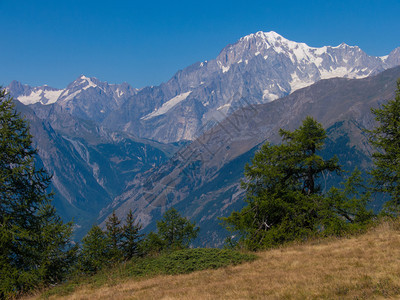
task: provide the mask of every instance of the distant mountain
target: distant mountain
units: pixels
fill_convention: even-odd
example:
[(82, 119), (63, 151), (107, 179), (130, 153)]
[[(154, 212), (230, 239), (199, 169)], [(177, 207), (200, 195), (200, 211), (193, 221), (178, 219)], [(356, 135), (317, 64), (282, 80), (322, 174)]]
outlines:
[[(267, 140), (274, 143), (279, 143), (278, 129), (283, 128), (293, 130), (299, 126), (304, 118), (309, 115), (313, 116), (327, 128), (329, 138), (323, 155), (330, 156), (337, 154), (345, 169), (351, 170), (356, 166), (364, 170), (371, 164), (370, 157), (371, 149), (362, 129), (374, 127), (374, 120), (369, 108), (375, 107), (394, 97), (395, 84), (400, 75), (400, 66), (374, 76), (363, 79), (335, 79), (322, 80), (310, 86), (299, 90), (288, 96), (270, 103), (249, 106), (237, 111), (174, 155), (167, 163), (138, 175), (128, 186), (124, 193), (114, 199), (112, 205), (101, 212), (100, 221), (106, 218), (112, 209), (117, 208), (117, 214), (122, 216), (131, 208), (142, 224), (149, 230), (155, 228), (155, 222), (169, 207), (174, 206), (201, 226), (199, 245), (221, 245), (223, 237), (222, 230), (218, 225), (218, 217), (229, 215), (233, 209), (239, 209), (244, 205), (243, 192), (239, 185), (244, 165), (248, 162), (260, 145)], [(324, 178), (327, 189), (333, 183), (337, 183), (339, 178)]]
[(164, 162), (178, 149), (179, 145), (165, 145), (155, 142), (139, 139), (129, 134), (112, 132), (95, 124), (91, 121), (83, 120), (73, 116), (58, 106), (42, 105), (38, 103), (33, 106), (26, 106), (16, 101), (17, 109), (28, 121), (35, 146), (38, 150), (38, 163), (43, 166), (52, 176), (52, 188), (55, 193), (55, 198), (53, 203), (64, 220), (73, 220), (76, 226), (75, 237), (79, 240), (96, 220), (100, 210), (111, 203), (113, 199), (121, 193), (136, 175)]
[(110, 113), (103, 122), (106, 127), (134, 133), (140, 136), (164, 142), (195, 139), (202, 133), (241, 107), (269, 102), (290, 94), (300, 88), (308, 86), (320, 80), (336, 77), (353, 78), (364, 78), (400, 64), (400, 48), (395, 49), (388, 56), (380, 57), (369, 56), (358, 47), (342, 44), (336, 47), (327, 46), (319, 48), (310, 47), (303, 43), (298, 43), (288, 40), (274, 32), (258, 32), (244, 37), (235, 43), (224, 48), (216, 59), (195, 64), (178, 72), (168, 82), (156, 87), (148, 87), (141, 90), (122, 105), (122, 109)]
[[(330, 131), (330, 149), (340, 150), (343, 163), (349, 167), (353, 161), (362, 166), (368, 165), (368, 146), (360, 129), (372, 127), (373, 121), (368, 109), (393, 95), (395, 79), (399, 69), (389, 69), (400, 64), (400, 47), (383, 57), (369, 56), (356, 46), (341, 45), (316, 48), (288, 40), (274, 32), (258, 32), (244, 37), (223, 49), (216, 59), (194, 64), (176, 73), (169, 81), (158, 86), (136, 89), (127, 84), (109, 84), (92, 77), (81, 76), (63, 89), (55, 89), (48, 86), (32, 87), (13, 81), (7, 88), (11, 95), (21, 103), (18, 107), (31, 122), (31, 129), (39, 150), (40, 161), (53, 176), (53, 187), (56, 193), (55, 204), (65, 219), (75, 218), (80, 236), (95, 220), (102, 222), (115, 208), (122, 217), (129, 208), (133, 209), (147, 230), (151, 229), (166, 207), (173, 205), (197, 221), (202, 226), (201, 244), (221, 243), (221, 234), (215, 232), (217, 218), (244, 204), (239, 184), (244, 165), (266, 139), (278, 143), (277, 133), (279, 128), (295, 129), (306, 115), (312, 114)], [(170, 159), (182, 145), (190, 145), (183, 148)]]
[(106, 82), (102, 82), (93, 77), (91, 78), (82, 75), (70, 84), (64, 89), (55, 89), (48, 86), (32, 87), (13, 81), (7, 88), (10, 93), (14, 98), (26, 105), (39, 103), (44, 105), (48, 105), (56, 103), (70, 113), (78, 117), (99, 122), (103, 120), (110, 112), (118, 109), (128, 98), (137, 93), (138, 90), (133, 88), (128, 83), (118, 84), (109, 84)]
[(73, 115), (88, 120), (92, 120), (114, 131), (127, 132), (139, 137), (155, 140), (165, 143), (187, 140), (191, 141), (238, 109), (250, 105), (267, 103), (290, 94), (299, 89), (310, 85), (320, 80), (336, 77), (351, 78), (364, 78), (400, 64), (400, 48), (393, 50), (389, 55), (381, 57), (369, 56), (358, 47), (344, 44), (335, 47), (327, 46), (317, 48), (288, 40), (274, 32), (258, 32), (241, 38), (235, 43), (224, 48), (216, 59), (194, 64), (176, 73), (169, 81), (158, 86), (135, 89), (125, 83), (118, 85), (105, 83), (93, 78), (82, 76), (60, 91), (47, 86), (31, 87), (13, 81), (8, 87), (11, 95), (26, 105), (37, 103), (60, 106)]

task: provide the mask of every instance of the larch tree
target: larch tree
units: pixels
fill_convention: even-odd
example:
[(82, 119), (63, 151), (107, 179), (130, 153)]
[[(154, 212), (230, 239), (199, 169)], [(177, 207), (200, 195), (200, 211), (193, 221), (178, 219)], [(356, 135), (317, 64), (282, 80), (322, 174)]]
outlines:
[(164, 249), (172, 250), (177, 249), (181, 249), (189, 247), (190, 242), (196, 238), (199, 231), (199, 227), (195, 225), (195, 222), (190, 222), (186, 217), (182, 217), (178, 211), (174, 208), (171, 208), (165, 212), (162, 219), (159, 221), (157, 221), (157, 236), (162, 240), (164, 245)]
[(373, 177), (374, 186), (376, 191), (390, 195), (390, 200), (386, 202), (385, 207), (390, 214), (398, 215), (400, 212), (400, 78), (397, 82), (397, 88), (395, 98), (389, 101), (380, 108), (372, 109), (372, 111), (378, 124), (378, 126), (369, 132), (371, 144), (377, 148), (377, 152), (373, 153), (374, 167), (371, 173)]
[[(255, 155), (251, 162), (245, 166), (245, 179), (242, 183), (242, 187), (246, 190), (246, 199), (247, 205), (240, 211), (235, 211), (228, 217), (222, 218), (224, 226), (234, 234), (227, 240), (231, 244), (235, 244), (234, 240), (245, 248), (252, 249), (266, 248), (299, 238), (305, 238), (327, 228), (330, 224), (339, 223), (344, 226), (346, 222), (351, 222), (344, 218), (343, 214), (348, 213), (354, 219), (353, 212), (362, 209), (364, 198), (355, 197), (351, 206), (345, 196), (350, 192), (337, 189), (331, 192), (332, 197), (328, 197), (318, 184), (320, 176), (333, 172), (341, 173), (341, 169), (336, 156), (325, 160), (321, 155), (327, 135), (322, 125), (311, 117), (306, 117), (299, 128), (293, 131), (279, 130), (283, 143), (279, 145), (271, 145), (267, 141)], [(329, 223), (328, 219), (337, 221)]]
[(72, 231), (72, 223), (64, 224), (56, 213), (55, 209), (51, 206), (52, 194), (47, 191), (52, 179), (44, 169), (38, 168), (35, 162), (37, 151), (32, 145), (32, 139), (27, 122), (16, 112), (12, 98), (7, 95), (5, 91), (0, 89), (0, 297), (11, 297), (40, 285), (58, 282), (64, 278), (73, 260), (74, 252), (70, 242)]
[(115, 211), (114, 210), (112, 214), (106, 221), (106, 234), (108, 238), (110, 243), (110, 247), (111, 255), (114, 259), (115, 260), (120, 260), (122, 256), (121, 251), (122, 235), (123, 233), (121, 225), (121, 222), (115, 213)]
[(130, 259), (141, 254), (140, 247), (141, 239), (144, 235), (139, 233), (142, 227), (139, 223), (135, 222), (135, 219), (132, 210), (130, 210), (126, 218), (122, 233), (122, 241), (121, 246), (123, 254), (125, 259)]
[(105, 266), (109, 265), (110, 261), (113, 257), (113, 254), (110, 248), (110, 240), (106, 233), (97, 225), (93, 225), (92, 227), (82, 240), (82, 243), (79, 255), (79, 268), (81, 272), (89, 274), (94, 274)]

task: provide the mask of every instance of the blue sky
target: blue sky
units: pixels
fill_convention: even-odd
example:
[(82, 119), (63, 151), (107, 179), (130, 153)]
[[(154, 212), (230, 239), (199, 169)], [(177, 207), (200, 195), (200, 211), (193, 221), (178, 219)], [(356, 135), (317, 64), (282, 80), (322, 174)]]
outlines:
[(367, 54), (381, 56), (400, 46), (400, 0), (294, 1), (277, 0), (273, 1), (153, 1), (80, 1), (70, 0), (34, 1), (0, 0), (0, 85), (7, 85), (14, 79), (33, 86), (47, 84), (61, 89), (82, 74), (95, 77), (110, 83), (120, 83), (125, 81), (138, 88), (149, 85), (157, 85), (170, 79), (176, 71), (196, 62), (215, 58), (226, 44), (233, 43), (243, 36), (259, 31), (275, 31), (287, 38), (299, 42), (304, 42), (311, 46), (337, 45), (343, 42), (361, 47)]

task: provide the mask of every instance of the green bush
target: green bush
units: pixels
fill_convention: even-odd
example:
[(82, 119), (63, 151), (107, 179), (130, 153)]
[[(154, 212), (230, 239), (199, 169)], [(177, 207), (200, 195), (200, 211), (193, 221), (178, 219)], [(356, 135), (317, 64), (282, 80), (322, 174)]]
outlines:
[(137, 276), (139, 277), (160, 274), (166, 274), (171, 275), (188, 273), (201, 270), (210, 269), (214, 269), (230, 265), (236, 265), (245, 261), (252, 261), (257, 257), (253, 254), (246, 254), (231, 250), (224, 249), (226, 250), (212, 248), (208, 249), (198, 248), (200, 249), (185, 249), (162, 255), (155, 257), (147, 257), (131, 261), (127, 268), (127, 274), (131, 276)]
[(121, 263), (117, 264), (112, 268), (104, 268), (94, 275), (89, 277), (78, 276), (70, 280), (64, 284), (58, 286), (46, 292), (41, 296), (45, 298), (53, 295), (60, 296), (66, 296), (83, 286), (88, 285), (96, 288), (106, 284), (111, 285), (127, 278), (139, 278), (148, 277), (165, 274), (167, 275), (182, 274), (208, 269), (215, 269), (231, 265), (236, 265), (243, 262), (256, 260), (257, 256), (253, 254), (248, 254), (235, 251), (210, 248), (211, 249), (185, 249), (156, 256), (137, 257), (126, 263)]

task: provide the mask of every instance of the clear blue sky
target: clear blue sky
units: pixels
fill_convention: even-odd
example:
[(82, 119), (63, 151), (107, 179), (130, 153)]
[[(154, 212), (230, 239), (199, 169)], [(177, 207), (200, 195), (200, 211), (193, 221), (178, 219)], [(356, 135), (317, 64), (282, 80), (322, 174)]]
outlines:
[(259, 31), (275, 31), (287, 38), (299, 42), (304, 42), (311, 46), (337, 45), (343, 42), (361, 47), (367, 54), (381, 56), (400, 46), (400, 0), (294, 1), (277, 0), (271, 1), (157, 1), (90, 1), (34, 0), (30, 1), (0, 0), (0, 85), (7, 85), (14, 79), (33, 86), (47, 84), (61, 89), (82, 74), (93, 76), (110, 83), (120, 83), (125, 81), (138, 88), (148, 85), (157, 85), (170, 79), (176, 71), (196, 62), (215, 58), (223, 47), (238, 40), (242, 36)]

